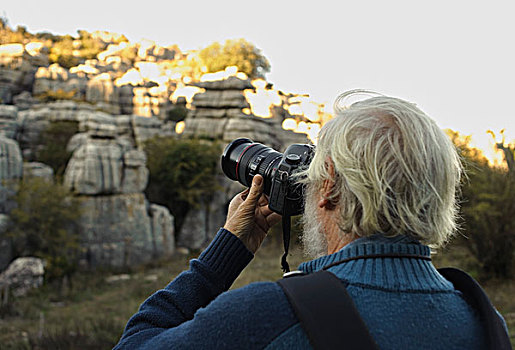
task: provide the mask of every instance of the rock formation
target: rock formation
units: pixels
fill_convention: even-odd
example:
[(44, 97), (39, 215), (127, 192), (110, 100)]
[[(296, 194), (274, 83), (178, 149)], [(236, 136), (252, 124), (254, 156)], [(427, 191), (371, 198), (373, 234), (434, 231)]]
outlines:
[(154, 258), (172, 253), (174, 249), (173, 219), (167, 208), (148, 203), (143, 193), (148, 181), (148, 170), (146, 166), (146, 155), (137, 145), (160, 130), (159, 128), (143, 127), (142, 131), (132, 126), (142, 126), (137, 117), (116, 117), (100, 112), (81, 116), (79, 126), (80, 134), (76, 134), (69, 144), (69, 148), (73, 153), (65, 172), (64, 183), (80, 200), (84, 213), (79, 224), (81, 232), (81, 245), (87, 250), (83, 260), (88, 267), (105, 266), (121, 267), (135, 265), (150, 261)]
[[(174, 219), (166, 208), (148, 202), (143, 194), (149, 177), (143, 146), (146, 140), (156, 136), (179, 137), (174, 130), (177, 120), (186, 124), (182, 137), (199, 137), (217, 142), (221, 147), (238, 137), (246, 137), (281, 151), (290, 143), (307, 143), (306, 135), (284, 130), (281, 126), (285, 118), (290, 118), (286, 98), (269, 110), (270, 116), (263, 118), (254, 113), (245, 92), (257, 90), (252, 81), (235, 73), (214, 81), (199, 82), (198, 73), (191, 72), (192, 68), (177, 61), (188, 57), (176, 47), (161, 47), (150, 41), (128, 43), (109, 33), (98, 32), (90, 35), (102, 41), (101, 51), (95, 58), (75, 57), (79, 63), (69, 69), (56, 64), (49, 64), (49, 41), (0, 45), (0, 179), (20, 179), (23, 175), (53, 178), (49, 166), (36, 162), (42, 146), (42, 135), (47, 128), (58, 122), (76, 123), (78, 132), (68, 141), (67, 150), (73, 154), (65, 170), (64, 183), (82, 203), (83, 215), (80, 222), (81, 242), (86, 252), (82, 261), (89, 266), (133, 266), (173, 252), (175, 245), (173, 227)], [(241, 187), (220, 173), (218, 177), (221, 188), (209, 201), (187, 215), (178, 244), (195, 249), (206, 245), (223, 223), (228, 202)], [(15, 192), (0, 185), (0, 257), (0, 270), (12, 259), (2, 232), (13, 204), (6, 199)], [(187, 107), (189, 111), (186, 118), (170, 113), (179, 105)], [(192, 100), (179, 92), (181, 88), (205, 92), (196, 94)], [(82, 45), (80, 40), (73, 40), (74, 48)]]

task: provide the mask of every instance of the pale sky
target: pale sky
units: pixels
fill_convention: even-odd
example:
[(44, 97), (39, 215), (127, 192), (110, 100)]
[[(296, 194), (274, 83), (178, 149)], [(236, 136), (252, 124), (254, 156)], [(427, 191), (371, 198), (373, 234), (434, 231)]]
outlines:
[(331, 104), (338, 94), (349, 89), (365, 88), (414, 102), (444, 128), (451, 128), (466, 134), (472, 134), (483, 144), (491, 139), (485, 132), (488, 128), (497, 131), (505, 127), (508, 140), (515, 140), (515, 112), (512, 107), (515, 89), (515, 5), (513, 1), (435, 0), (422, 2), (413, 0), (295, 1), (277, 0), (243, 1), (224, 0), (212, 1), (93, 1), (48, 1), (5, 1), (0, 6), (1, 15), (7, 17), (11, 26), (24, 25), (32, 32), (47, 31), (57, 34), (75, 34), (77, 29), (106, 30), (125, 34), (130, 40), (151, 39), (161, 44), (178, 44), (182, 50), (201, 48), (215, 41), (242, 37), (259, 47), (271, 63), (272, 69), (267, 78), (277, 88), (288, 92), (309, 93), (316, 101)]

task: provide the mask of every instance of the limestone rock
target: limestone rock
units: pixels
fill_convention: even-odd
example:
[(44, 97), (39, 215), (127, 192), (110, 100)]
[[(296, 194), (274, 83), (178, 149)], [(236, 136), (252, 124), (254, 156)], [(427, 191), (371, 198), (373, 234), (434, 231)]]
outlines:
[(23, 171), (23, 162), (20, 149), (17, 142), (11, 139), (6, 138), (0, 135), (0, 181), (5, 180), (18, 179), (22, 177)]
[(149, 139), (159, 135), (161, 131), (161, 127), (162, 123), (158, 118), (154, 117), (148, 117), (132, 116), (131, 122), (132, 124), (132, 128), (136, 145), (140, 147), (144, 145), (142, 144)]
[(34, 59), (26, 52), (22, 44), (7, 44), (3, 45), (0, 45), (0, 103), (11, 103), (13, 96), (17, 95), (23, 91), (26, 90), (30, 91), (34, 80), (34, 74), (37, 68), (35, 65)]
[(22, 257), (14, 260), (7, 268), (7, 269), (0, 274), (0, 288), (8, 288), (14, 296), (18, 297), (26, 295), (31, 290), (39, 287), (43, 284), (44, 264), (42, 259), (33, 257)]
[(100, 112), (88, 112), (86, 113), (81, 113), (80, 117), (79, 130), (81, 132), (85, 132), (93, 137), (98, 138), (114, 139), (117, 134), (117, 125), (114, 117), (106, 113)]
[(19, 109), (17, 110), (26, 110), (30, 108), (35, 104), (37, 103), (30, 92), (26, 91), (24, 91), (20, 93), (20, 94), (13, 97), (13, 101), (14, 105)]
[(113, 267), (132, 266), (151, 261), (156, 253), (151, 231), (151, 220), (147, 211), (147, 205), (144, 195), (140, 194), (131, 194), (104, 196), (96, 196), (78, 197), (82, 204), (83, 215), (80, 221), (81, 245), (86, 251), (84, 259), (87, 266), (92, 267), (102, 266)]
[(146, 156), (145, 151), (134, 149), (123, 154), (123, 177), (121, 187), (121, 193), (139, 193), (144, 191), (148, 182), (149, 171), (146, 167)]
[(18, 110), (16, 106), (4, 105), (0, 105), (0, 135), (1, 135), (7, 138), (16, 139), (19, 127), (18, 120), (17, 121), (18, 114)]
[(174, 228), (174, 218), (166, 207), (155, 204), (150, 204), (151, 229), (155, 254), (158, 256), (164, 256), (169, 255), (174, 252), (175, 247)]
[(197, 108), (249, 108), (249, 104), (246, 99), (242, 92), (238, 90), (208, 90), (204, 93), (200, 93), (195, 95), (193, 99), (193, 105)]
[(222, 80), (213, 81), (196, 83), (195, 85), (199, 87), (204, 88), (208, 90), (237, 90), (254, 89), (249, 79), (244, 80), (234, 76), (231, 76), (226, 79)]
[(39, 147), (41, 133), (49, 126), (50, 121), (51, 109), (47, 107), (44, 107), (39, 109), (31, 109), (19, 112), (18, 115), (21, 131), (18, 138), (25, 159), (30, 160), (34, 159)]
[(108, 73), (104, 73), (96, 76), (89, 80), (87, 84), (86, 97), (85, 95), (86, 101), (93, 103), (103, 103), (107, 104), (103, 107), (108, 109), (106, 111), (112, 114), (120, 114), (119, 99), (118, 90)]
[(54, 181), (54, 173), (53, 169), (49, 166), (45, 164), (38, 162), (24, 162), (23, 165), (23, 171), (24, 177), (36, 177), (41, 178), (47, 181), (52, 182)]
[(73, 154), (65, 170), (64, 183), (70, 190), (78, 194), (94, 195), (120, 193), (123, 167), (123, 155), (121, 147), (109, 140), (96, 139), (88, 139), (86, 143), (82, 144)]
[(74, 151), (66, 169), (64, 177), (64, 184), (76, 194), (87, 195), (131, 193), (142, 193), (147, 186), (149, 173), (146, 167), (146, 156), (143, 151), (133, 148), (131, 144), (125, 143), (123, 139), (102, 139), (94, 138), (84, 133), (75, 135), (69, 142), (68, 149)]
[(241, 185), (229, 180), (222, 175), (219, 178), (223, 190), (216, 192), (213, 196), (211, 202), (202, 204), (200, 208), (190, 210), (187, 214), (180, 232), (177, 238), (177, 245), (191, 249), (200, 249), (205, 247), (213, 239), (219, 228), (223, 226), (226, 218), (226, 211), (229, 203), (232, 198), (237, 192), (241, 191)]

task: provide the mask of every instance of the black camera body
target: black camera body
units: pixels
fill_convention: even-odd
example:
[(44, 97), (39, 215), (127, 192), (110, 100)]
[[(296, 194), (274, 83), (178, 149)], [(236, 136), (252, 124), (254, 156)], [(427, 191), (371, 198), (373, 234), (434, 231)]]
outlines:
[(269, 208), (273, 211), (285, 216), (297, 215), (303, 213), (304, 186), (296, 181), (292, 176), (297, 169), (304, 168), (308, 166), (314, 153), (314, 146), (307, 144), (291, 144), (283, 154), (261, 144), (245, 138), (240, 138), (233, 141), (225, 148), (221, 160), (222, 168), (226, 176), (233, 180), (238, 181), (245, 186), (250, 187), (253, 177), (258, 174), (262, 175), (264, 179), (264, 193), (269, 196)]

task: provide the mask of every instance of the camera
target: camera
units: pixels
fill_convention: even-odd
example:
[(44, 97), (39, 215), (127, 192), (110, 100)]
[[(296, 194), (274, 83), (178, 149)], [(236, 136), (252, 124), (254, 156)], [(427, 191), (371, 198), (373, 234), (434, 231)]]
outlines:
[(240, 138), (231, 142), (224, 150), (221, 160), (221, 164), (223, 171), (227, 177), (244, 185), (250, 187), (253, 177), (258, 174), (262, 175), (264, 180), (264, 193), (269, 196), (269, 209), (284, 216), (291, 216), (301, 214), (303, 210), (304, 186), (294, 179), (293, 175), (296, 170), (308, 166), (314, 153), (314, 146), (306, 144), (291, 144), (283, 154), (269, 147), (246, 138)]

